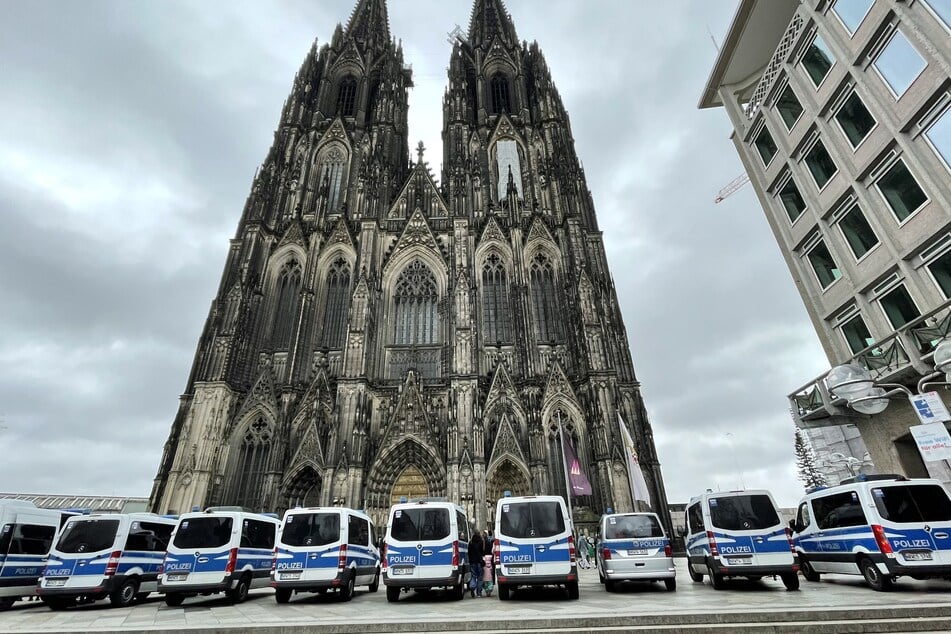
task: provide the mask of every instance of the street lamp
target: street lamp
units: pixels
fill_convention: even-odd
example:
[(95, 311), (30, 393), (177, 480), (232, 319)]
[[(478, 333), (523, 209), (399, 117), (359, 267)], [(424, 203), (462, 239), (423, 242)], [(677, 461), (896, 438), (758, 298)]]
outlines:
[[(854, 363), (850, 363), (833, 367), (824, 379), (832, 397), (845, 399), (849, 407), (861, 413), (871, 415), (879, 414), (887, 408), (890, 398), (902, 394), (910, 398), (915, 395), (907, 386), (895, 383), (875, 383), (867, 369)], [(920, 378), (917, 387), (917, 393), (922, 394), (929, 385), (951, 385), (951, 339), (945, 338), (936, 347), (933, 357), (936, 372)], [(946, 381), (933, 381), (943, 375)]]

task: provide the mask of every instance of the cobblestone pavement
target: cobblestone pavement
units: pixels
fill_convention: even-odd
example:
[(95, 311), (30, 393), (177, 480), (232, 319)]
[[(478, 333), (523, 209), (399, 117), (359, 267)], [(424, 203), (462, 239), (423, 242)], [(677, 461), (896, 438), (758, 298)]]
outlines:
[(806, 610), (852, 607), (857, 609), (887, 606), (951, 605), (951, 582), (900, 579), (891, 593), (874, 592), (858, 577), (825, 574), (819, 583), (802, 582), (801, 591), (787, 592), (779, 580), (766, 579), (756, 582), (733, 580), (725, 591), (714, 591), (707, 581), (699, 585), (688, 580), (684, 560), (678, 560), (677, 592), (667, 592), (661, 583), (628, 584), (609, 594), (598, 582), (596, 570), (581, 570), (580, 601), (568, 601), (563, 590), (555, 588), (524, 589), (516, 592), (511, 600), (502, 603), (497, 597), (472, 599), (467, 595), (462, 602), (452, 601), (441, 592), (403, 594), (398, 604), (388, 604), (382, 587), (376, 594), (359, 588), (350, 603), (339, 603), (332, 594), (323, 596), (312, 594), (296, 595), (288, 605), (277, 605), (270, 589), (254, 590), (246, 602), (235, 606), (219, 597), (198, 597), (186, 600), (182, 607), (168, 607), (158, 595), (130, 608), (111, 608), (107, 600), (59, 612), (53, 612), (38, 602), (19, 602), (10, 610), (0, 614), (0, 631), (127, 630), (177, 630), (209, 627), (243, 629), (253, 625), (288, 625), (348, 623), (404, 623), (418, 621), (456, 621), (469, 618), (498, 619), (500, 630), (518, 620), (578, 616), (610, 616), (682, 613), (740, 612)]

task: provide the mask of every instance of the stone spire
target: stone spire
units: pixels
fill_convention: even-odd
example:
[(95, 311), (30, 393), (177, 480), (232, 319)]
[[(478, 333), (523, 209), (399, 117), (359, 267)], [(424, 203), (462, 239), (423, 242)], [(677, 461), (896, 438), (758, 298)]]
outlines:
[(378, 51), (386, 47), (390, 42), (391, 37), (389, 27), (386, 0), (359, 0), (352, 13), (344, 32), (344, 36), (355, 40), (367, 50)]
[(474, 48), (478, 48), (490, 45), (494, 37), (498, 36), (507, 47), (517, 46), (519, 42), (513, 23), (501, 0), (475, 0), (471, 16), (468, 39), (470, 45)]

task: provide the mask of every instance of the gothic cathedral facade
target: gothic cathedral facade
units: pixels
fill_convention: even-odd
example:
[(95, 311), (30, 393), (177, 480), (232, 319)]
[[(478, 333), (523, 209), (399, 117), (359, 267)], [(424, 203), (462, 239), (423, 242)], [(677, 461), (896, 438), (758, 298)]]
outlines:
[(667, 502), (656, 452), (591, 197), (576, 153), (567, 114), (538, 44), (521, 43), (501, 0), (475, 0), (468, 35), (454, 40), (443, 104), (443, 168), (438, 182), (419, 148), (413, 161), (408, 145), (407, 110), (412, 74), (390, 34), (385, 0), (359, 0), (345, 28), (338, 25), (330, 44), (312, 48), (296, 77), (268, 155), (254, 179), (151, 492), (152, 510), (166, 513), (213, 505), (236, 505), (273, 512), (298, 505), (342, 505), (366, 509), (378, 522), (399, 497), (443, 496), (465, 506), (479, 527), (492, 523), (496, 501), (507, 491), (518, 494), (568, 494), (559, 431), (571, 443), (592, 492), (572, 501), (581, 514), (634, 508), (619, 420), (629, 426), (656, 510), (666, 519)]

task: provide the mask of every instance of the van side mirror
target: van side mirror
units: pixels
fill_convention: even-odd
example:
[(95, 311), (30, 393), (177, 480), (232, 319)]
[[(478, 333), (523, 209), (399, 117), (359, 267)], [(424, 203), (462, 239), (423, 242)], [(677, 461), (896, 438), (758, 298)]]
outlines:
[(792, 532), (796, 533), (800, 531), (802, 527), (801, 527), (797, 524), (796, 520), (789, 520), (789, 527)]

